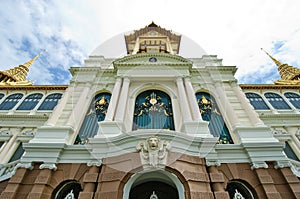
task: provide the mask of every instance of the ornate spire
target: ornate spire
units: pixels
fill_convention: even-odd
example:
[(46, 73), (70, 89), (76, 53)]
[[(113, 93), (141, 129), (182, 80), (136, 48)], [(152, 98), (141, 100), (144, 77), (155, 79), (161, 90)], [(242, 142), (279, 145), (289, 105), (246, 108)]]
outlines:
[(281, 80), (279, 80), (275, 81), (275, 84), (289, 84), (291, 85), (300, 84), (300, 69), (292, 66), (290, 66), (287, 64), (283, 64), (279, 61), (277, 60), (261, 48), (272, 60), (277, 66), (278, 67), (278, 71), (281, 77)]
[(25, 63), (13, 68), (8, 70), (0, 71), (0, 85), (33, 85), (33, 83), (27, 80), (26, 79), (27, 75), (29, 71), (29, 68), (33, 63), (40, 55), (42, 53), (40, 53), (37, 55), (29, 61)]
[(283, 64), (277, 60), (268, 53), (262, 48), (260, 49), (265, 52), (272, 60), (278, 67)]

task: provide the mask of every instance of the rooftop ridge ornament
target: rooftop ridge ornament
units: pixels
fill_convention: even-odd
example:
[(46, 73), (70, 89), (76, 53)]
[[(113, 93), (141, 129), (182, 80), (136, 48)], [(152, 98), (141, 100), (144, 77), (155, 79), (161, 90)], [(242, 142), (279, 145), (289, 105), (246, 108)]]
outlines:
[(279, 61), (273, 57), (262, 48), (260, 49), (265, 52), (277, 66), (278, 71), (281, 77), (281, 79), (274, 82), (274, 84), (281, 85), (300, 85), (300, 69), (289, 65), (284, 63), (283, 65), (280, 61)]
[(27, 62), (18, 66), (8, 70), (0, 71), (0, 86), (3, 85), (7, 86), (8, 85), (23, 85), (21, 86), (33, 85), (32, 81), (26, 80), (28, 72), (30, 67), (39, 56), (40, 56), (41, 52), (38, 54), (33, 58)]

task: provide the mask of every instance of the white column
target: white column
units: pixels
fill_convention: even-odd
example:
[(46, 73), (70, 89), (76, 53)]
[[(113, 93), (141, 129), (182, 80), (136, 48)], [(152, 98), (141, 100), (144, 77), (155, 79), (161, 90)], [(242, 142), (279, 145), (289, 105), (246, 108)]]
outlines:
[(128, 77), (124, 77), (123, 82), (123, 83), (119, 99), (118, 103), (117, 110), (115, 118), (115, 121), (122, 122), (123, 122), (127, 103), (128, 94), (130, 81)]
[(18, 133), (16, 133), (12, 135), (9, 140), (5, 141), (8, 143), (5, 143), (5, 145), (1, 147), (4, 147), (0, 154), (0, 164), (3, 164), (8, 162), (9, 160), (9, 158), (7, 156), (9, 151), (13, 146), (13, 145), (15, 142), (18, 135)]
[[(74, 108), (73, 109), (67, 122), (67, 126), (75, 127), (73, 128), (75, 129), (77, 128), (79, 123), (80, 123), (80, 119), (85, 116), (86, 110), (84, 109), (83, 111), (83, 108), (87, 106), (86, 100), (91, 88), (91, 84), (89, 83), (87, 83), (84, 88)], [(89, 106), (89, 103), (88, 104)]]
[(242, 91), (239, 86), (238, 86), (236, 81), (231, 81), (230, 84), (234, 92), (241, 103), (243, 108), (246, 112), (252, 124), (252, 125), (257, 126), (264, 126), (263, 122), (259, 119), (258, 115), (255, 111), (251, 105), (246, 99), (246, 97)]
[(121, 79), (119, 76), (116, 80), (113, 90), (110, 102), (108, 108), (107, 113), (105, 117), (105, 121), (111, 121), (115, 118), (114, 117), (116, 110), (117, 104), (119, 97), (121, 86)]
[(189, 77), (185, 77), (185, 84), (187, 93), (190, 106), (193, 116), (194, 121), (203, 121), (200, 113), (196, 98), (195, 92), (192, 86), (191, 81)]
[(47, 126), (55, 126), (59, 118), (63, 112), (64, 107), (66, 107), (66, 104), (69, 98), (70, 95), (71, 97), (74, 91), (74, 87), (72, 86), (73, 87), (68, 87), (62, 97), (59, 101), (57, 105), (54, 109), (51, 115), (51, 116), (45, 124)]
[(232, 126), (236, 126), (240, 124), (239, 120), (236, 115), (232, 107), (229, 102), (227, 97), (221, 85), (222, 85), (222, 82), (218, 81), (215, 84), (216, 89), (218, 96), (219, 94), (220, 101), (224, 102), (223, 103), (223, 109), (226, 113), (226, 114), (230, 121), (231, 125)]
[(180, 102), (180, 106), (182, 114), (183, 120), (185, 122), (191, 122), (192, 120), (192, 119), (189, 107), (188, 102), (185, 91), (183, 83), (182, 77), (178, 77), (176, 81), (178, 89), (179, 98)]

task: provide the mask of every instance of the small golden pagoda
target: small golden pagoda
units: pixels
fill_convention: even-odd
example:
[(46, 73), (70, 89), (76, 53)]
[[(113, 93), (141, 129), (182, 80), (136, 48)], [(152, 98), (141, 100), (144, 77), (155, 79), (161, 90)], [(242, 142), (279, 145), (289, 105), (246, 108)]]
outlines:
[(281, 80), (278, 80), (274, 82), (274, 84), (281, 85), (300, 85), (300, 69), (292, 66), (290, 66), (287, 64), (283, 64), (279, 61), (277, 60), (268, 53), (262, 49), (272, 60), (277, 66), (278, 67), (278, 71), (281, 77)]
[(29, 71), (29, 68), (33, 63), (39, 56), (41, 54), (39, 54), (37, 55), (29, 61), (23, 64), (8, 70), (0, 71), (0, 86), (3, 85), (7, 86), (8, 85), (20, 85), (24, 86), (29, 85), (33, 85), (32, 81), (26, 80), (27, 75)]

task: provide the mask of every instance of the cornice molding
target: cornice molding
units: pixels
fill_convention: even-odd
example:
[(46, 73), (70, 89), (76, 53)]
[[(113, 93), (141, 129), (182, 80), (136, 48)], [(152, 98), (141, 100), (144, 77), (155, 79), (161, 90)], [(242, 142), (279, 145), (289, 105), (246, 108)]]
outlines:
[(15, 85), (17, 86), (0, 86), (0, 90), (66, 90), (68, 87), (68, 85), (47, 85), (31, 86), (19, 86)]
[(240, 87), (244, 90), (262, 89), (276, 90), (285, 89), (295, 89), (299, 91), (300, 93), (300, 85), (281, 85), (265, 84), (239, 84)]

